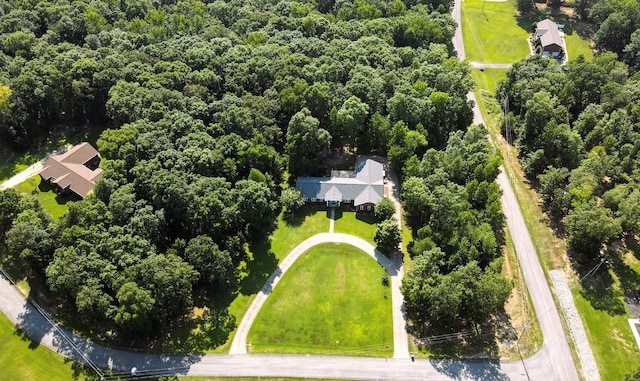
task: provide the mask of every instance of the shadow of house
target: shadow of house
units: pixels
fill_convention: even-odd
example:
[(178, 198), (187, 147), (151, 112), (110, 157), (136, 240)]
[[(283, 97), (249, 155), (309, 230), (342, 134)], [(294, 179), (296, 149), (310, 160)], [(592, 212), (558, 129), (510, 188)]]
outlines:
[(81, 198), (86, 197), (93, 189), (97, 180), (101, 178), (103, 174), (103, 170), (99, 168), (100, 158), (98, 151), (88, 143), (84, 142), (79, 144), (62, 154), (52, 156), (48, 158), (39, 174), (43, 180), (49, 183), (58, 194), (66, 194), (70, 193)]
[(377, 203), (384, 197), (384, 183), (385, 173), (383, 164), (371, 159), (363, 157), (357, 157), (354, 171), (333, 170), (330, 177), (299, 177), (296, 182), (296, 187), (304, 196), (306, 203), (325, 203), (329, 207), (339, 207), (343, 205), (352, 205), (357, 212), (372, 211)]

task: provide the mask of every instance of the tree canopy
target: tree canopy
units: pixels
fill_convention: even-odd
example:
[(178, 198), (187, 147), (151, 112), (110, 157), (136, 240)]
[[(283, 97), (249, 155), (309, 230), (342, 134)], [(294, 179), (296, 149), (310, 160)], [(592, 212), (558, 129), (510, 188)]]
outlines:
[(105, 174), (87, 199), (70, 204), (67, 215), (54, 222), (36, 204), (16, 206), (14, 193), (2, 192), (0, 218), (3, 237), (12, 256), (28, 261), (67, 310), (105, 330), (124, 335), (148, 335), (171, 326), (190, 312), (195, 302), (229, 300), (238, 290), (238, 269), (242, 262), (262, 259), (248, 253), (249, 244), (261, 240), (271, 232), (282, 205), (291, 210), (300, 205), (300, 196), (280, 186), (286, 178), (292, 183), (298, 175), (326, 175), (325, 160), (331, 149), (390, 156), (395, 167), (401, 171), (410, 157), (420, 158), (432, 146), (444, 143), (449, 133), (465, 129), (472, 119), (471, 103), (465, 98), (472, 85), (468, 65), (451, 56), (455, 24), (450, 15), (452, 0), (372, 2), (209, 1), (8, 1), (3, 3), (0, 23), (0, 137), (17, 149), (26, 149), (60, 130), (85, 132), (86, 125), (102, 129), (97, 144)]
[[(520, 159), (528, 178), (535, 180), (546, 212), (560, 228), (568, 232), (568, 247), (575, 260), (590, 263), (599, 256), (608, 244), (621, 237), (638, 234), (638, 209), (633, 200), (637, 200), (638, 194), (634, 190), (639, 182), (640, 162), (638, 154), (640, 138), (638, 111), (640, 104), (640, 84), (638, 76), (629, 74), (634, 69), (618, 59), (615, 53), (603, 52), (589, 62), (580, 55), (562, 67), (551, 60), (534, 57), (515, 63), (508, 73), (506, 80), (498, 85), (499, 97), (508, 97), (510, 116), (517, 139)], [(592, 6), (592, 12), (599, 8), (598, 2)]]

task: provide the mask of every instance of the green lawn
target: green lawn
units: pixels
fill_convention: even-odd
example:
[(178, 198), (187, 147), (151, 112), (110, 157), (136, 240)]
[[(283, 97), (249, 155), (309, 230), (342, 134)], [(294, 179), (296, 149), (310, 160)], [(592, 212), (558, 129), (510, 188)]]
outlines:
[(38, 198), (40, 202), (46, 210), (48, 210), (52, 217), (55, 219), (62, 217), (68, 210), (67, 202), (72, 201), (71, 197), (64, 196), (60, 196), (53, 191), (49, 185), (45, 183), (41, 183), (41, 177), (37, 175), (18, 185), (17, 185), (15, 189), (24, 195)]
[(82, 365), (68, 360), (48, 349), (17, 333), (15, 327), (4, 314), (0, 314), (0, 372), (2, 380), (9, 381), (40, 380), (58, 381), (97, 379), (91, 370), (86, 370)]
[(530, 52), (527, 41), (530, 32), (518, 24), (515, 1), (501, 2), (492, 2), (480, 0), (465, 0), (462, 4), (462, 29), (466, 56), (467, 60), (491, 63), (510, 63), (525, 58)]
[(283, 277), (257, 316), (248, 338), (253, 353), (306, 353), (377, 356), (387, 356), (392, 354), (393, 346), (391, 291), (380, 282), (384, 271), (381, 266), (366, 254), (348, 245), (324, 244), (313, 248), (296, 262)]
[(476, 85), (475, 88), (484, 90), (488, 91), (490, 95), (495, 95), (498, 82), (502, 80), (506, 79), (507, 69), (486, 69), (482, 71), (478, 69), (471, 69), (471, 75)]
[[(629, 318), (628, 313), (622, 314), (611, 314), (605, 309), (595, 308), (593, 303), (585, 298), (580, 289), (574, 288), (572, 291), (576, 305), (581, 316), (603, 381), (622, 380), (626, 374), (638, 368), (639, 364), (640, 352), (627, 320)], [(607, 300), (607, 304), (613, 301), (622, 306), (622, 298), (619, 294), (615, 298)]]
[(271, 248), (279, 263), (294, 248), (300, 243), (312, 236), (319, 233), (329, 232), (330, 221), (328, 217), (328, 212), (324, 210), (320, 210), (305, 207), (297, 211), (291, 216), (279, 216), (277, 228), (272, 235), (270, 241)]
[(577, 58), (581, 54), (588, 60), (592, 60), (594, 56), (593, 51), (591, 47), (591, 40), (585, 37), (581, 36), (576, 32), (572, 32), (569, 34), (565, 29), (565, 41), (569, 55), (569, 61)]
[[(281, 214), (278, 219), (277, 228), (266, 241), (253, 245), (250, 249), (250, 256), (254, 259), (241, 268), (241, 274), (240, 291), (229, 307), (229, 311), (236, 319), (238, 325), (246, 310), (256, 294), (262, 287), (267, 279), (276, 268), (279, 262), (294, 248), (306, 239), (316, 234), (329, 231), (330, 222), (326, 211), (306, 207), (298, 210), (292, 215), (285, 216)], [(234, 335), (234, 331), (225, 345), (209, 351), (213, 353), (227, 353)]]
[(336, 210), (336, 219), (334, 227), (334, 232), (339, 233), (345, 233), (357, 236), (373, 244), (373, 239), (378, 219), (371, 215), (362, 213), (356, 216), (356, 212)]

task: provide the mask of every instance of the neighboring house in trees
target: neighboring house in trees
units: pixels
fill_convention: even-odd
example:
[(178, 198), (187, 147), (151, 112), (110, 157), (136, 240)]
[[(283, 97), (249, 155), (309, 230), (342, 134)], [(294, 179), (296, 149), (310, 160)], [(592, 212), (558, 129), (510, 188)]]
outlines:
[(358, 156), (354, 171), (345, 171), (333, 170), (330, 177), (299, 177), (296, 182), (296, 188), (304, 195), (306, 202), (317, 203), (325, 203), (329, 206), (341, 206), (341, 204), (349, 204), (354, 206), (357, 211), (373, 211), (374, 207), (384, 196), (384, 184), (385, 172), (382, 164), (374, 160)]
[(535, 43), (540, 46), (541, 51), (540, 52), (543, 57), (548, 56), (555, 58), (562, 58), (563, 54), (563, 39), (557, 24), (549, 19), (545, 19), (537, 23), (534, 35)]
[(98, 151), (88, 143), (84, 142), (73, 147), (64, 153), (57, 155), (53, 155), (48, 158), (39, 174), (43, 180), (49, 182), (54, 188), (56, 192), (61, 193), (71, 192), (81, 198), (86, 197), (93, 189), (97, 180), (101, 178), (103, 174), (103, 170), (99, 168), (100, 158)]

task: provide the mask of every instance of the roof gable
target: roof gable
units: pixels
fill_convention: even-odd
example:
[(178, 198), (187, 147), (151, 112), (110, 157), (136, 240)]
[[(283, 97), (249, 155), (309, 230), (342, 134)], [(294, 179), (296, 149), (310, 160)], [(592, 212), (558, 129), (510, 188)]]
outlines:
[(103, 170), (99, 168), (93, 170), (87, 167), (88, 163), (99, 161), (99, 153), (87, 142), (76, 145), (61, 155), (52, 155), (45, 163), (43, 168), (39, 173), (43, 179), (52, 181), (62, 189), (68, 189), (82, 197), (86, 197), (91, 190), (93, 190), (95, 183), (103, 174)]
[(561, 47), (563, 46), (562, 39), (556, 23), (549, 19), (545, 19), (537, 23), (536, 28), (536, 35), (540, 40), (540, 42), (543, 48), (551, 45), (555, 44)]
[(384, 196), (384, 168), (382, 164), (373, 160), (359, 157), (356, 162), (355, 171), (331, 171), (331, 177), (299, 177), (296, 182), (296, 188), (302, 192), (306, 199), (312, 199), (330, 201), (353, 201), (355, 206), (367, 203), (376, 203)]

